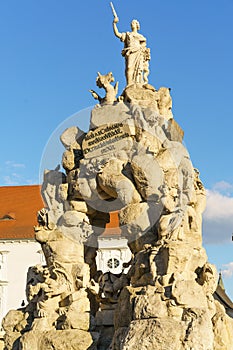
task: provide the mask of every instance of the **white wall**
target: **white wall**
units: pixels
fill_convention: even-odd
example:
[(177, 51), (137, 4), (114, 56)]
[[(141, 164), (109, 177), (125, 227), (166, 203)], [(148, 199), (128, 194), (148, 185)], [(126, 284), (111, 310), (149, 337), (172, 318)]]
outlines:
[(5, 241), (7, 242), (0, 241), (0, 324), (2, 321), (2, 319), (10, 309), (16, 309), (20, 307), (23, 299), (27, 304), (26, 299), (25, 291), (26, 285), (26, 279), (28, 268), (37, 264), (45, 264), (41, 250), (40, 244), (34, 241)]

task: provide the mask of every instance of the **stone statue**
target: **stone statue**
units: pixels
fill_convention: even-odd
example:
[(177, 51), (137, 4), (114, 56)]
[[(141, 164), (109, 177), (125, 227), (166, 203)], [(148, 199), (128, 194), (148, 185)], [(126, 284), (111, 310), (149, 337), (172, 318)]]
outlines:
[(48, 218), (48, 210), (47, 208), (43, 208), (37, 212), (37, 216), (38, 226), (37, 228), (40, 229), (41, 227), (48, 228), (49, 223)]
[(140, 25), (138, 21), (134, 19), (131, 23), (131, 32), (119, 33), (117, 26), (119, 19), (114, 10), (113, 12), (114, 16), (113, 25), (114, 34), (124, 43), (124, 48), (122, 51), (122, 56), (125, 57), (125, 64), (126, 62), (125, 73), (127, 82), (127, 86), (135, 83), (146, 84), (148, 83), (149, 67), (150, 53), (150, 49), (146, 47), (146, 38), (142, 34), (138, 33), (139, 28), (140, 30)]
[(98, 71), (98, 75), (96, 79), (96, 85), (100, 88), (104, 88), (104, 89), (106, 92), (106, 94), (104, 98), (100, 97), (94, 90), (89, 90), (94, 98), (98, 100), (100, 103), (101, 104), (112, 104), (117, 100), (116, 97), (116, 96), (118, 92), (118, 82), (113, 86), (112, 87), (111, 82), (114, 82), (114, 78), (112, 72), (109, 72), (109, 73), (105, 75), (101, 75)]
[[(123, 56), (125, 57), (127, 86), (121, 97), (116, 100), (117, 88), (111, 85), (114, 80), (111, 72), (105, 75), (98, 74), (95, 84), (107, 92), (103, 98), (91, 89), (92, 95), (101, 103), (92, 109), (89, 132), (85, 133), (75, 126), (66, 129), (60, 138), (66, 150), (61, 158), (65, 174), (57, 169), (45, 171), (41, 192), (46, 206), (38, 212), (38, 224), (35, 228), (35, 239), (41, 246), (46, 262), (45, 266), (37, 265), (28, 270), (26, 291), (28, 304), (8, 312), (3, 321), (5, 350), (101, 350), (159, 350), (163, 349), (196, 350), (233, 350), (233, 320), (228, 317), (222, 305), (213, 297), (217, 284), (217, 270), (208, 262), (205, 250), (202, 246), (202, 215), (206, 202), (205, 189), (199, 177), (199, 171), (193, 167), (188, 151), (182, 143), (183, 131), (173, 118), (171, 110), (172, 102), (169, 88), (156, 89), (148, 83), (150, 51), (146, 46), (146, 39), (138, 33), (139, 23), (134, 19), (131, 24), (133, 32), (119, 33), (117, 28), (118, 18), (112, 5), (114, 18), (113, 27), (115, 35), (124, 42)], [(133, 258), (127, 265), (129, 270), (116, 275), (109, 271), (100, 271), (95, 261), (98, 247), (98, 237), (101, 233), (104, 239), (106, 226), (113, 211), (118, 213), (121, 235), (127, 239)]]
[(99, 286), (99, 297), (102, 298), (105, 303), (116, 303), (120, 292), (124, 286), (128, 285), (129, 282), (127, 277), (126, 274), (122, 273), (118, 275), (112, 273), (108, 271), (109, 272), (103, 273), (101, 274), (98, 280)]
[[(63, 206), (63, 202), (59, 194), (60, 185), (62, 185), (65, 181), (65, 174), (59, 171), (59, 165), (56, 169), (52, 170), (45, 170), (44, 173), (44, 180), (43, 182), (41, 191), (43, 199), (46, 205), (47, 211), (46, 215), (47, 217), (47, 226), (50, 228), (54, 227), (58, 219), (62, 214), (64, 210)], [(41, 212), (40, 215), (41, 217)]]

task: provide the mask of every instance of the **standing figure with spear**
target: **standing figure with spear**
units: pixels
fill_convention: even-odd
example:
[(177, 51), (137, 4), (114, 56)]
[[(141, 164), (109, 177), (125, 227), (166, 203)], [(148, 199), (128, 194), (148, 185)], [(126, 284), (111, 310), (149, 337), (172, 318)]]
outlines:
[(127, 86), (134, 84), (148, 84), (149, 67), (150, 53), (150, 49), (146, 47), (146, 38), (142, 34), (138, 33), (139, 28), (140, 30), (140, 25), (138, 21), (134, 19), (131, 23), (131, 32), (125, 32), (121, 33), (118, 31), (117, 24), (119, 20), (113, 5), (112, 2), (110, 3), (114, 17), (113, 24), (113, 29), (115, 36), (119, 38), (124, 44), (124, 48), (122, 51), (122, 56), (125, 57), (125, 73), (127, 82)]

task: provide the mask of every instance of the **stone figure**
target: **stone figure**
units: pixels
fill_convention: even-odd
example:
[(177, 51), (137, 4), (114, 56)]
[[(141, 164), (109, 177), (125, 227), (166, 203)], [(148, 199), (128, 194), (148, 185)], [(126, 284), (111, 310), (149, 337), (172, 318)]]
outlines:
[(44, 279), (43, 276), (43, 272), (44, 268), (40, 265), (34, 265), (36, 266), (29, 267), (27, 275), (26, 294), (27, 300), (29, 304), (30, 305), (26, 308), (32, 312), (36, 311), (36, 306), (38, 298), (38, 295), (40, 288), (38, 287), (40, 283), (42, 283)]
[(34, 228), (38, 230), (43, 227), (43, 228), (47, 229), (49, 224), (48, 219), (48, 210), (47, 208), (43, 208), (37, 212), (37, 216), (38, 226)]
[[(43, 268), (41, 267), (40, 274), (38, 274), (37, 280), (34, 280), (27, 284), (27, 297), (29, 301), (36, 304), (36, 314), (35, 312), (36, 317), (44, 317), (48, 316), (49, 312), (52, 311), (52, 312), (58, 308), (58, 301), (57, 301), (51, 305), (51, 299), (53, 296), (61, 294), (58, 290), (58, 286), (55, 280), (51, 278), (50, 270), (47, 267)], [(56, 304), (56, 309), (55, 307)]]
[(28, 313), (26, 313), (21, 310), (10, 310), (7, 314), (3, 319), (2, 323), (2, 327), (5, 332), (4, 339), (4, 349), (18, 349), (19, 342), (19, 338), (21, 335), (22, 330), (24, 330), (27, 325), (27, 321)]
[(48, 225), (55, 226), (59, 217), (61, 216), (64, 210), (63, 206), (63, 202), (60, 196), (61, 185), (65, 182), (65, 175), (61, 172), (59, 170), (59, 166), (54, 170), (45, 170), (44, 173), (44, 180), (42, 186), (41, 193), (44, 201), (48, 210), (47, 212), (48, 220)]
[(148, 114), (148, 110), (143, 112), (139, 106), (133, 106), (132, 110), (132, 114), (135, 120), (136, 132), (136, 138), (140, 145), (141, 144), (144, 149), (151, 153), (156, 155), (161, 150), (163, 143), (167, 138), (162, 128), (159, 124), (161, 118), (157, 112), (149, 110), (151, 111)]
[(91, 200), (95, 200), (98, 196), (97, 187), (98, 186), (97, 181), (97, 175), (101, 170), (103, 166), (104, 162), (103, 159), (98, 159), (98, 160), (94, 158), (89, 161), (83, 160), (80, 163), (80, 171), (77, 178), (78, 187), (83, 199), (88, 200), (93, 199)]
[(172, 100), (170, 94), (171, 89), (169, 88), (161, 87), (158, 91), (158, 106), (160, 114), (168, 119), (172, 119), (173, 118), (172, 109)]
[(139, 28), (140, 30), (140, 25), (138, 21), (134, 19), (131, 23), (131, 32), (125, 32), (121, 33), (118, 31), (117, 24), (119, 22), (119, 18), (114, 16), (113, 24), (113, 28), (115, 36), (119, 38), (124, 44), (124, 48), (122, 51), (122, 56), (125, 57), (125, 64), (126, 62), (125, 73), (127, 82), (127, 86), (135, 83), (146, 84), (148, 83), (149, 67), (150, 53), (150, 49), (146, 47), (146, 38), (142, 34), (138, 33)]
[(112, 104), (117, 100), (116, 97), (116, 96), (118, 92), (118, 82), (113, 86), (112, 87), (111, 82), (114, 82), (114, 78), (112, 72), (107, 73), (109, 74), (103, 75), (101, 75), (98, 71), (98, 75), (96, 79), (96, 84), (99, 88), (103, 88), (106, 92), (106, 94), (104, 98), (100, 97), (94, 90), (89, 90), (94, 98), (98, 100), (100, 103), (101, 104)]
[(124, 161), (115, 158), (111, 158), (105, 165), (101, 171), (98, 175), (98, 182), (100, 187), (108, 194), (113, 198), (118, 198), (120, 202), (118, 208), (127, 205), (131, 203), (140, 202), (141, 198), (132, 181), (122, 174), (124, 166)]
[(122, 273), (117, 275), (110, 272), (106, 272), (101, 274), (98, 280), (99, 286), (99, 296), (106, 304), (106, 302), (111, 303), (116, 303), (119, 296), (119, 294), (123, 287), (129, 284), (128, 277), (124, 274)]

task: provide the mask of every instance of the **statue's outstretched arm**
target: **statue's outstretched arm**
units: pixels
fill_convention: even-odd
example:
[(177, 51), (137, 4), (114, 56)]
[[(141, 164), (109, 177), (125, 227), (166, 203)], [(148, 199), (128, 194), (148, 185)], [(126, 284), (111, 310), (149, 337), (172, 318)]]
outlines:
[(119, 32), (117, 27), (116, 23), (120, 22), (119, 21), (118, 17), (115, 17), (113, 21), (113, 30), (116, 37), (120, 38), (122, 37), (122, 33)]
[(102, 98), (97, 94), (99, 93), (97, 93), (93, 90), (89, 90), (90, 93), (91, 91), (91, 93), (94, 98), (95, 99), (99, 101), (100, 103), (102, 100)]

